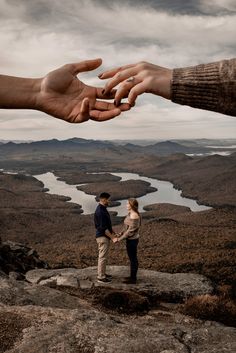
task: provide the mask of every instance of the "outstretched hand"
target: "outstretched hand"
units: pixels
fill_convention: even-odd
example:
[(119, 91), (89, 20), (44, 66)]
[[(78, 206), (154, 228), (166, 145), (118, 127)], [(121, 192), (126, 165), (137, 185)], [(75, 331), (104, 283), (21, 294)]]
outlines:
[(123, 111), (130, 110), (130, 105), (126, 103), (121, 105), (117, 108), (113, 103), (99, 100), (97, 99), (114, 99), (115, 91), (111, 90), (106, 94), (102, 94), (103, 89), (86, 85), (76, 76), (81, 72), (90, 71), (95, 69), (101, 65), (102, 61), (101, 59), (96, 59), (94, 60), (89, 60), (78, 63), (67, 64), (47, 74), (40, 82), (40, 90), (36, 99), (36, 109), (43, 111), (48, 114), (71, 123), (81, 123), (90, 119), (97, 121), (105, 121), (113, 118), (119, 115)]
[(135, 103), (136, 99), (140, 94), (147, 93), (152, 93), (161, 96), (165, 98), (170, 99), (171, 93), (171, 88), (172, 70), (149, 63), (145, 62), (140, 62), (140, 63), (128, 65), (117, 68), (101, 73), (99, 76), (101, 80), (111, 78), (106, 84), (104, 88), (104, 95), (109, 94), (113, 88), (120, 84), (115, 95), (115, 100), (114, 102), (116, 106), (119, 106), (122, 99), (128, 97), (128, 102), (132, 107)]

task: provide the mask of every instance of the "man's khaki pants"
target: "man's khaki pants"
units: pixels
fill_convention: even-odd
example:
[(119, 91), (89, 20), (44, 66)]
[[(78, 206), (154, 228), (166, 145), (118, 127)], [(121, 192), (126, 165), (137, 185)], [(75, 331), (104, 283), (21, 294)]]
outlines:
[(103, 279), (106, 277), (106, 267), (108, 255), (109, 248), (110, 244), (110, 240), (106, 237), (102, 237), (104, 236), (96, 238), (96, 239), (98, 246), (98, 278)]

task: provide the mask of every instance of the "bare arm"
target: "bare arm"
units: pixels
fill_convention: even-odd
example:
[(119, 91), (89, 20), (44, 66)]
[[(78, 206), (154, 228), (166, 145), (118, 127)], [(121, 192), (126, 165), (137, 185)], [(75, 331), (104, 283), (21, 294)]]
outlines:
[(27, 106), (27, 109), (35, 109), (36, 105), (37, 97), (40, 90), (41, 79), (31, 79), (1, 75), (0, 76), (0, 108), (7, 109), (25, 109)]
[(114, 97), (114, 91), (106, 95), (102, 95), (102, 89), (86, 85), (78, 79), (77, 75), (81, 72), (90, 71), (95, 69), (101, 65), (101, 59), (96, 59), (65, 65), (49, 73), (45, 77), (36, 79), (30, 78), (25, 78), (0, 75), (0, 108), (7, 109), (32, 109), (39, 110), (55, 117), (71, 123), (80, 123), (90, 119), (98, 121), (103, 121), (111, 119), (118, 115), (124, 110), (129, 110), (129, 105), (125, 104), (118, 108), (112, 103), (98, 99), (110, 99)]

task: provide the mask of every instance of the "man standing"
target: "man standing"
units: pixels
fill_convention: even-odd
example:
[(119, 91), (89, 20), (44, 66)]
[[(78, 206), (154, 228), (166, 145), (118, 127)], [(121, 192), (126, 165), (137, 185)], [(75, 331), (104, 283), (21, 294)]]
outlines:
[(114, 237), (114, 230), (113, 232), (110, 216), (107, 210), (109, 203), (110, 193), (102, 192), (99, 197), (99, 203), (96, 209), (94, 216), (94, 220), (96, 231), (96, 239), (98, 246), (98, 274), (97, 281), (101, 283), (106, 283), (111, 282), (112, 278), (110, 275), (106, 274), (106, 267), (109, 249), (110, 244), (110, 240)]

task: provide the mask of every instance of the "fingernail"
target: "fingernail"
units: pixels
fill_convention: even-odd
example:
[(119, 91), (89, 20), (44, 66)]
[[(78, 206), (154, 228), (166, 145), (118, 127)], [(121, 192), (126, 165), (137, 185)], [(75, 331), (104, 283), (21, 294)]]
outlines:
[(115, 100), (115, 104), (117, 108), (121, 103), (120, 100)]
[(104, 74), (99, 74), (98, 76), (100, 79), (103, 75)]

